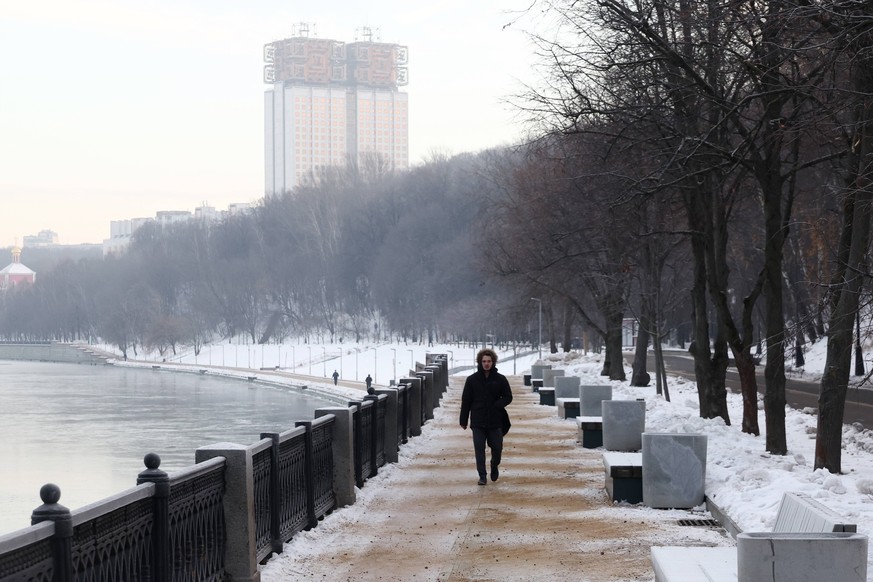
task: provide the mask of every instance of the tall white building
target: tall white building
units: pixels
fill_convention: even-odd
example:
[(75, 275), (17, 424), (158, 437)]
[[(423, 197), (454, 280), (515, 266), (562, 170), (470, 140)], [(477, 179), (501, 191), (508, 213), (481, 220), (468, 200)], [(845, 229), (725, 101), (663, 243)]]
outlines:
[(307, 25), (299, 25), (294, 37), (271, 43), (264, 47), (264, 81), (272, 86), (265, 93), (265, 191), (269, 195), (291, 190), (325, 167), (343, 165), (350, 160), (359, 162), (368, 155), (376, 155), (396, 169), (406, 169), (409, 164), (408, 135), (408, 95), (398, 90), (407, 83), (408, 50), (403, 46), (372, 41), (372, 31), (364, 29), (363, 40), (350, 43), (309, 37)]

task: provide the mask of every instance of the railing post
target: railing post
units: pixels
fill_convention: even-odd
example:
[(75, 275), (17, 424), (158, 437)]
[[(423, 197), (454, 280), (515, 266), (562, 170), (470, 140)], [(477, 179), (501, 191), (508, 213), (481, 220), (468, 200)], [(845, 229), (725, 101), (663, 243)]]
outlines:
[(305, 458), (304, 462), (305, 470), (306, 496), (307, 520), (307, 528), (313, 528), (317, 526), (318, 522), (315, 507), (315, 482), (313, 456), (312, 435), (312, 421), (299, 421), (295, 423), (295, 427), (304, 427), (306, 432), (304, 436)]
[(225, 493), (223, 499), (223, 504), (227, 535), (225, 555), (225, 573), (233, 582), (258, 582), (260, 578), (257, 559), (257, 542), (255, 516), (254, 487), (254, 465), (251, 447), (227, 442), (199, 447), (195, 452), (195, 461), (199, 463), (217, 457), (225, 457)]
[(57, 485), (49, 483), (40, 488), (40, 497), (43, 503), (31, 513), (31, 526), (46, 521), (54, 521), (54, 533), (51, 540), (51, 547), (54, 573), (53, 582), (73, 582), (74, 576), (72, 558), (72, 540), (73, 530), (71, 514), (69, 509), (58, 503), (61, 494), (60, 489)]
[(400, 459), (398, 453), (401, 436), (398, 429), (398, 391), (395, 389), (376, 389), (376, 395), (385, 395), (387, 399), (386, 404), (385, 421), (384, 425), (385, 435), (384, 447), (385, 458), (386, 462), (395, 463)]
[(362, 411), (361, 402), (350, 401), (348, 404), (352, 412), (353, 460), (355, 484), (358, 488), (363, 488), (365, 479), (363, 473), (363, 436), (361, 427), (362, 425)]
[(402, 378), (400, 381), (407, 385), (409, 422), (409, 435), (414, 437), (421, 435), (422, 417), (422, 400), (423, 396), (422, 379), (418, 377)]
[(337, 506), (339, 508), (354, 504), (356, 500), (355, 483), (354, 440), (353, 415), (353, 409), (349, 407), (328, 407), (316, 409), (314, 417), (318, 418), (332, 413), (336, 419), (333, 425), (332, 441), (334, 473), (333, 480)]
[(155, 453), (147, 453), (143, 459), (146, 469), (138, 474), (137, 485), (148, 483), (154, 483), (154, 492), (152, 498), (152, 552), (150, 568), (155, 582), (167, 582), (171, 581), (170, 568), (169, 522), (169, 504), (170, 486), (168, 473), (159, 469), (161, 462), (159, 455)]
[(284, 546), (284, 542), (281, 535), (281, 515), (282, 507), (279, 468), (280, 464), (279, 459), (280, 437), (279, 433), (260, 433), (260, 439), (270, 439), (272, 443), (271, 448), (270, 495), (269, 513), (270, 515), (270, 531), (271, 549), (273, 553), (282, 553)]
[[(371, 417), (370, 445), (371, 473), (370, 477), (377, 476), (379, 465), (378, 462), (379, 452), (378, 448), (380, 427), (379, 426), (379, 411), (378, 406), (380, 397), (376, 395), (369, 395), (364, 397), (364, 400), (368, 400), (372, 402), (369, 413)], [(382, 428), (384, 436), (384, 425)]]

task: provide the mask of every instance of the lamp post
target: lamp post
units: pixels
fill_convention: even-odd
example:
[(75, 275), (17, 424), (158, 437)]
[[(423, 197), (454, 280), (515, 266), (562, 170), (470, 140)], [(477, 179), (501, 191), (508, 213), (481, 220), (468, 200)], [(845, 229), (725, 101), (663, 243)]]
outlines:
[(393, 353), (392, 359), (393, 371), (393, 379), (396, 380), (396, 348), (391, 348), (391, 349)]
[(307, 346), (308, 354), (308, 366), (309, 370), (308, 373), (311, 377), (312, 374), (311, 363), (312, 358), (311, 351), (311, 346)]
[(327, 378), (326, 369), (326, 348), (327, 347), (323, 346), (321, 347), (323, 354), (322, 352), (323, 373), (323, 377)]
[(542, 300), (538, 298), (531, 298), (531, 300), (536, 301), (538, 304), (539, 336), (538, 337), (539, 360), (542, 358)]
[(452, 369), (453, 367), (453, 351), (451, 350), (446, 350), (449, 354), (449, 369)]
[(414, 372), (414, 352), (411, 348), (406, 350), (410, 353), (410, 373)]
[(374, 369), (373, 374), (374, 382), (377, 381), (378, 367), (378, 352), (377, 348), (374, 348)]

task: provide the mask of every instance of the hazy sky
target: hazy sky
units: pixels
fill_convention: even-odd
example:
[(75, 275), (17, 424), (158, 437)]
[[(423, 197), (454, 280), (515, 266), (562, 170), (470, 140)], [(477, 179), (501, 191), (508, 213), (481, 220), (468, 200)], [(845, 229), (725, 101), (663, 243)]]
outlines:
[(366, 25), (379, 31), (382, 41), (409, 46), (410, 161), (415, 165), (436, 151), (453, 154), (515, 142), (523, 132), (516, 113), (501, 101), (531, 79), (532, 51), (519, 22), (503, 29), (515, 17), (510, 11), (530, 6), (530, 0), (446, 0), (414, 3), (408, 0), (336, 1), (227, 0), (0, 0), (0, 248), (22, 242), (22, 237), (47, 229), (57, 232), (62, 243), (100, 242), (109, 236), (109, 220), (154, 216), (157, 210), (192, 210), (204, 202), (223, 210), (232, 202), (253, 202), (264, 195), (262, 45), (291, 36), (295, 23), (312, 23), (319, 37), (353, 42), (357, 30)]

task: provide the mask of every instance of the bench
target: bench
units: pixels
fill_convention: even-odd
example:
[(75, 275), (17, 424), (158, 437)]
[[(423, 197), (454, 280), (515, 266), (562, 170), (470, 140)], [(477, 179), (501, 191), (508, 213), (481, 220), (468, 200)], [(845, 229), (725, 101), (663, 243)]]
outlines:
[(566, 419), (575, 418), (579, 416), (580, 412), (580, 402), (578, 398), (556, 398), (555, 403), (557, 407), (557, 413), (559, 418)]
[(642, 502), (642, 454), (625, 452), (604, 452), (602, 456), (605, 474), (605, 488), (612, 502), (624, 502), (635, 504)]
[(602, 417), (598, 416), (577, 416), (578, 440), (581, 444), (583, 448), (597, 448), (603, 446)]
[[(813, 573), (814, 579), (866, 582), (867, 537), (856, 533), (856, 525), (848, 523), (843, 517), (805, 494), (787, 492), (782, 495), (773, 532), (737, 534), (738, 547), (699, 547), (651, 546), (651, 556), (656, 582), (687, 582), (703, 580), (714, 582), (743, 582), (761, 579), (784, 582), (810, 578), (798, 577), (797, 572)], [(841, 554), (840, 564), (832, 558), (822, 559), (822, 555), (833, 555), (835, 551)], [(768, 569), (767, 578), (761, 577), (760, 570), (763, 566)], [(760, 551), (764, 552), (768, 559), (761, 559)]]
[(556, 406), (555, 397), (555, 388), (542, 387), (538, 389), (538, 391), (540, 398), (539, 404), (549, 406)]

